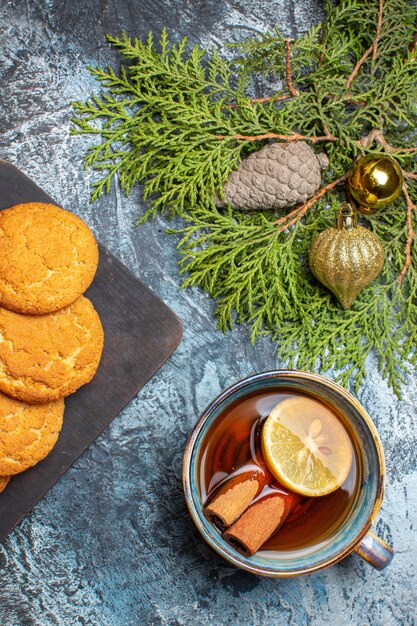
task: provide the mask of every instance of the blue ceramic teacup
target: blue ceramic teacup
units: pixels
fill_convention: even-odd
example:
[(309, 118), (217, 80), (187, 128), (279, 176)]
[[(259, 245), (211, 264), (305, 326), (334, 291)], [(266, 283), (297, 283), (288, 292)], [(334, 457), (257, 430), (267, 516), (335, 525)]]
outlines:
[[(274, 577), (289, 577), (305, 574), (333, 565), (354, 551), (376, 568), (382, 569), (388, 565), (393, 557), (393, 549), (370, 531), (382, 504), (384, 488), (385, 468), (383, 449), (376, 428), (366, 411), (353, 396), (339, 385), (317, 374), (299, 371), (277, 370), (254, 375), (236, 383), (224, 391), (208, 405), (201, 415), (191, 434), (186, 447), (183, 464), (183, 482), (185, 497), (192, 518), (206, 542), (232, 564), (256, 574)], [(331, 541), (323, 545), (319, 544), (307, 554), (293, 556), (289, 553), (269, 557), (266, 551), (247, 557), (243, 556), (226, 543), (213, 524), (205, 518), (198, 480), (198, 459), (205, 437), (215, 421), (221, 419), (226, 408), (237, 401), (256, 391), (281, 389), (311, 395), (331, 405), (348, 421), (357, 442), (359, 461), (361, 465), (361, 479), (355, 503), (349, 515), (333, 535)]]

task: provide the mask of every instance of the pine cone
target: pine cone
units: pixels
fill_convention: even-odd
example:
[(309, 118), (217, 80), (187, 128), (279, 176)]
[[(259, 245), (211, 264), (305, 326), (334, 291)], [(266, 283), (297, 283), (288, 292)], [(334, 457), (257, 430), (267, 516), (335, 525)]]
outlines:
[(220, 207), (230, 204), (233, 208), (246, 210), (255, 209), (277, 209), (286, 208), (305, 201), (314, 195), (321, 183), (321, 167), (326, 167), (329, 161), (324, 153), (318, 155), (304, 142), (293, 143), (273, 143), (265, 146), (242, 161), (236, 170), (232, 172), (224, 187), (224, 200), (215, 199), (216, 205)]

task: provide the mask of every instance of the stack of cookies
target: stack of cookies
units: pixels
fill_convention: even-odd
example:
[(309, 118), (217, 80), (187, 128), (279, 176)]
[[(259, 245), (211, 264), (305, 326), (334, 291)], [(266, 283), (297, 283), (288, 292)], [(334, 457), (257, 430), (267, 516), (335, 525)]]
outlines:
[(88, 226), (77, 216), (51, 204), (27, 203), (15, 206), (0, 212), (0, 492), (5, 488), (11, 476), (21, 472), (42, 460), (54, 446), (62, 426), (64, 410), (64, 398), (92, 379), (98, 367), (103, 347), (103, 331), (100, 319), (91, 302), (82, 295), (92, 282), (98, 265), (98, 246)]

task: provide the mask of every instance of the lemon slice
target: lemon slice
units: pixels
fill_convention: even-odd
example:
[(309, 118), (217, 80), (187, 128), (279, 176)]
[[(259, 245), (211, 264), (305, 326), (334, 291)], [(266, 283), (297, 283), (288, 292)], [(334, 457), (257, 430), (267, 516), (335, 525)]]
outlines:
[(339, 488), (348, 476), (352, 463), (352, 446), (347, 432), (334, 414), (319, 402), (307, 397), (292, 397), (281, 402), (275, 406), (263, 425), (261, 438), (263, 455), (268, 468), (279, 482), (294, 492), (307, 496), (322, 496)]

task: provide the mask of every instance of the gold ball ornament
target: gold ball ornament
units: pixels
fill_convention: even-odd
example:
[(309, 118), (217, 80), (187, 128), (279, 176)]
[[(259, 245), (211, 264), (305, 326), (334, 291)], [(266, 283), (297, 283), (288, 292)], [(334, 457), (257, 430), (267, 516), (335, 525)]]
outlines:
[(309, 260), (311, 269), (315, 277), (323, 284), (334, 293), (344, 309), (348, 309), (363, 288), (369, 285), (379, 275), (384, 263), (384, 249), (378, 237), (371, 231), (361, 226), (357, 226), (354, 212), (349, 204), (343, 204), (340, 208), (338, 214), (336, 228), (332, 227), (325, 230), (314, 238), (309, 253)]
[(359, 205), (359, 210), (364, 213), (372, 213), (381, 208), (395, 201), (401, 193), (403, 184), (403, 177), (401, 168), (395, 159), (383, 153), (374, 153), (358, 159), (354, 164), (349, 174), (347, 183), (350, 193)]

